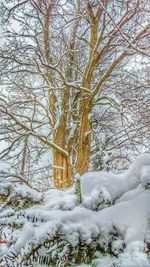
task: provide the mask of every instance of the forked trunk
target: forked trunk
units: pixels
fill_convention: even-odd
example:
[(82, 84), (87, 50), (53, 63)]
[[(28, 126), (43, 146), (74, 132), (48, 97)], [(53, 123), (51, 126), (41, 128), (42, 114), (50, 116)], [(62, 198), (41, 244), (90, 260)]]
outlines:
[[(90, 120), (89, 116), (92, 109), (92, 101), (90, 97), (86, 95), (83, 95), (81, 107), (81, 117), (79, 130), (77, 130), (78, 137), (76, 136), (73, 137), (73, 144), (69, 138), (67, 130), (67, 113), (64, 113), (61, 118), (59, 126), (55, 133), (54, 139), (54, 143), (60, 147), (68, 153), (68, 156), (56, 150), (53, 151), (53, 166), (54, 170), (53, 172), (54, 184), (55, 188), (61, 189), (62, 188), (68, 188), (73, 185), (73, 180), (75, 172), (77, 172), (81, 175), (88, 171), (90, 159), (91, 141), (91, 135), (92, 129)], [(74, 145), (77, 149), (75, 154), (75, 149), (72, 149)], [(71, 157), (71, 162), (70, 160)]]

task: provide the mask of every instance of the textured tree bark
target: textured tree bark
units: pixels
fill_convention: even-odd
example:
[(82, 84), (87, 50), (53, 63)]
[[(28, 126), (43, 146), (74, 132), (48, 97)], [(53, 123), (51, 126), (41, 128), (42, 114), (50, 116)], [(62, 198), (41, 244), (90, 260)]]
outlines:
[(91, 145), (91, 140), (92, 140), (91, 136), (92, 128), (89, 116), (92, 108), (92, 104), (90, 99), (87, 98), (89, 97), (84, 97), (82, 103), (82, 114), (81, 119), (79, 132), (78, 143), (77, 160), (76, 171), (81, 175), (88, 171), (90, 159)]
[(71, 187), (71, 186), (73, 182), (72, 178), (73, 174), (73, 171), (69, 158), (64, 157), (64, 156), (55, 150), (53, 152), (53, 159), (54, 169), (53, 174), (54, 184), (55, 188), (59, 189), (63, 188), (67, 188)]
[[(72, 180), (73, 173), (73, 169), (71, 165), (70, 159), (70, 155), (66, 156), (62, 154), (56, 150), (53, 150), (53, 165), (54, 169), (53, 173), (54, 185), (56, 188), (67, 188), (71, 186), (73, 181)], [(66, 145), (66, 123), (65, 116), (57, 130), (54, 139), (55, 144), (66, 150), (67, 146)]]
[[(54, 137), (54, 143), (60, 147), (64, 150), (68, 152), (68, 155), (65, 155), (56, 150), (53, 150), (53, 165), (54, 169), (53, 173), (54, 185), (56, 188), (67, 188), (71, 186), (73, 181), (72, 182), (73, 174), (73, 170), (72, 165), (70, 161), (70, 153), (72, 153), (68, 151), (68, 147), (67, 140), (68, 142), (67, 123), (67, 119), (68, 115), (66, 111), (64, 110), (63, 114), (62, 114), (60, 122), (58, 127), (56, 130)], [(64, 94), (64, 104), (63, 108), (69, 104), (67, 102), (68, 96), (67, 94)]]

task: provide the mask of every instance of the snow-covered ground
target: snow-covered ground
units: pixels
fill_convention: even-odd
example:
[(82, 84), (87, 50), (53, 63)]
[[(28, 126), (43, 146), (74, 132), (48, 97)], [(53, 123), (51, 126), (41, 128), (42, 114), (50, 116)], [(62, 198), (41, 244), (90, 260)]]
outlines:
[[(52, 257), (58, 257), (62, 264), (56, 266), (62, 266), (65, 258), (70, 248), (76, 248), (82, 243), (95, 249), (95, 255), (90, 265), (83, 265), (81, 266), (112, 267), (150, 267), (150, 261), (149, 257), (150, 251), (150, 192), (149, 188), (150, 182), (150, 154), (144, 154), (137, 158), (128, 171), (117, 175), (105, 172), (91, 172), (80, 177), (82, 203), (78, 203), (78, 199), (74, 187), (69, 190), (60, 191), (52, 189), (43, 194), (38, 192), (23, 185), (14, 185), (7, 181), (0, 181), (0, 196), (5, 199), (5, 204), (1, 202), (0, 224), (3, 226), (1, 232), (1, 239), (8, 243), (0, 244), (0, 257), (4, 264), (9, 261), (10, 251), (16, 254), (17, 262), (21, 262), (23, 258), (31, 253), (31, 251), (39, 245), (46, 244), (48, 238), (52, 240), (55, 235), (59, 233), (60, 238), (58, 243), (51, 241), (51, 245), (46, 249), (40, 250), (40, 253), (48, 255)], [(21, 206), (21, 198), (29, 197), (33, 201), (32, 205)], [(63, 249), (59, 251), (59, 242), (61, 243)], [(14, 222), (19, 227), (11, 227)]]

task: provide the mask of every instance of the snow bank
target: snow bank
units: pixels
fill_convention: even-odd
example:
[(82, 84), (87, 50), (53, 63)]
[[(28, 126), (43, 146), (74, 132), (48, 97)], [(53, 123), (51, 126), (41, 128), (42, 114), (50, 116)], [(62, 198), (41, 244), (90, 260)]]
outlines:
[(103, 194), (103, 196), (104, 202), (103, 200), (102, 206), (99, 207), (99, 209), (106, 207), (104, 206), (108, 206), (112, 203), (113, 203), (124, 194), (129, 191), (135, 189), (139, 185), (140, 181), (144, 187), (149, 184), (150, 184), (150, 155), (148, 154), (144, 154), (137, 157), (137, 158), (129, 170), (123, 173), (117, 175), (110, 172), (89, 172), (82, 176), (81, 181), (81, 191), (83, 203), (83, 204), (88, 207), (92, 209), (95, 204), (93, 197), (97, 194), (97, 198), (98, 196), (98, 192), (100, 192), (101, 198)]
[(49, 190), (45, 195), (44, 197), (43, 204), (43, 208), (53, 209), (70, 210), (74, 208), (77, 204), (77, 200), (75, 195), (74, 192), (74, 188), (72, 188), (66, 191), (61, 191), (54, 189)]

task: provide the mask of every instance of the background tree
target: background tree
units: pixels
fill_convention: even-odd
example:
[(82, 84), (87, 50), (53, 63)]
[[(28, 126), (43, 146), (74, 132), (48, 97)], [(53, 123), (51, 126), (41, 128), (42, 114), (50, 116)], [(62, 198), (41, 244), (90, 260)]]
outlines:
[[(141, 64), (139, 62), (139, 58), (137, 64), (134, 64), (134, 68), (127, 68), (122, 75), (114, 77), (113, 84), (108, 88), (103, 88), (102, 96), (103, 94), (103, 102), (101, 101), (93, 115), (93, 120), (95, 139), (96, 143), (93, 143), (92, 150), (94, 155), (93, 160), (93, 169), (110, 169), (108, 168), (122, 169), (127, 168), (128, 165), (138, 154), (146, 152), (148, 153), (150, 149), (149, 144), (149, 88), (150, 90), (149, 81), (149, 69), (148, 65), (144, 63), (144, 67), (142, 67), (143, 63), (142, 64), (143, 59), (140, 57)], [(109, 90), (109, 95), (112, 101), (108, 104), (107, 96)], [(95, 153), (98, 149), (99, 153)], [(115, 98), (116, 104), (114, 101)]]

